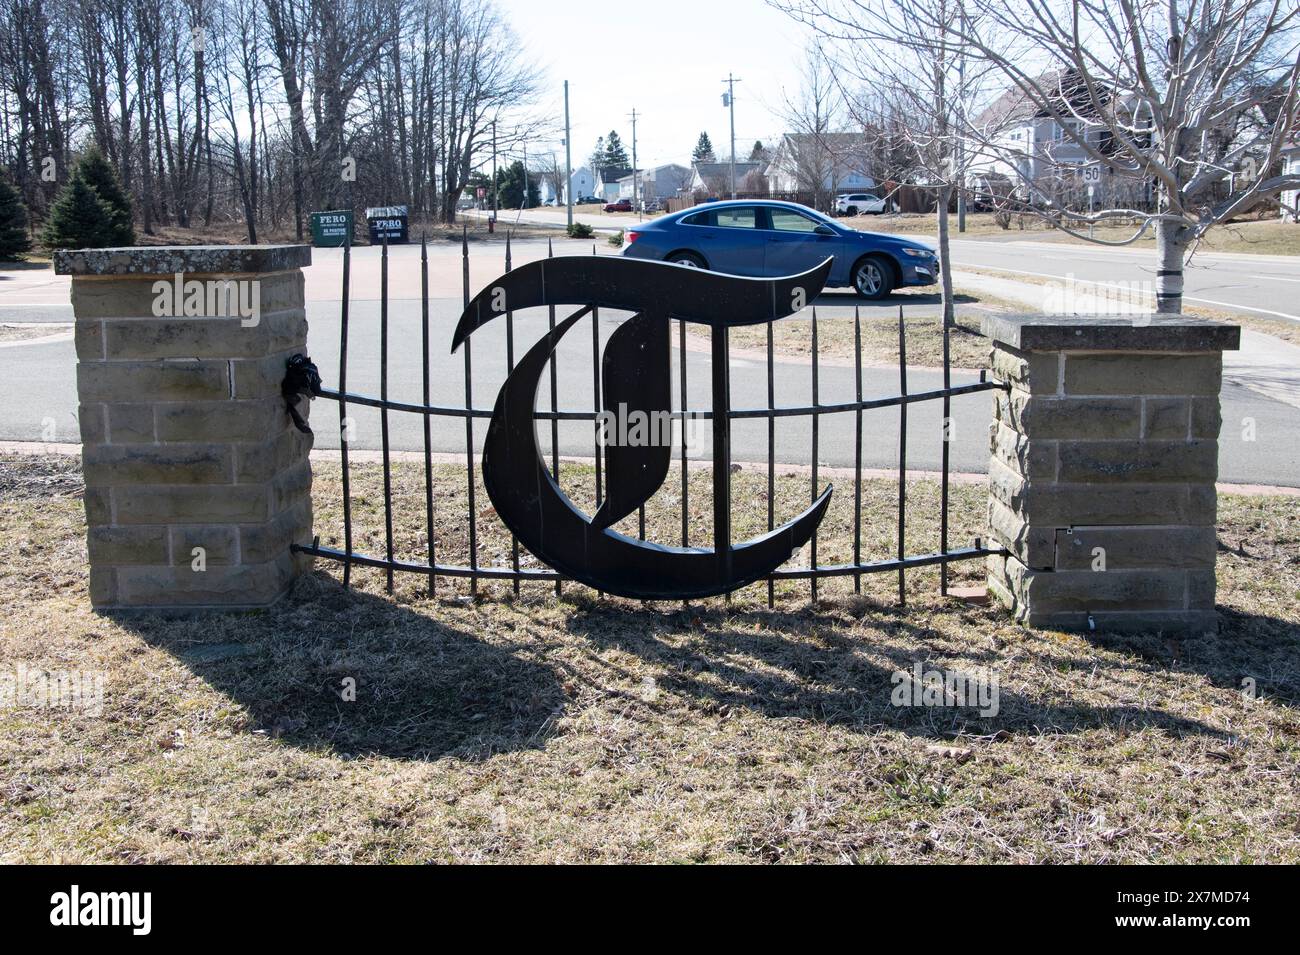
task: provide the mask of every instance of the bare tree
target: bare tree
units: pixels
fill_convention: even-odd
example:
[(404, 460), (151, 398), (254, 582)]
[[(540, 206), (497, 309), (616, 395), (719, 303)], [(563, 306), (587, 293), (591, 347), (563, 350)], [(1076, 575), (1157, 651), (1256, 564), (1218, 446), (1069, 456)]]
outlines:
[(797, 191), (811, 196), (813, 206), (822, 211), (830, 211), (842, 168), (839, 141), (849, 119), (843, 89), (834, 76), (834, 67), (820, 47), (812, 47), (807, 51), (799, 89), (794, 93), (783, 92), (782, 118), (790, 131), (777, 149), (777, 161), (794, 180)]
[[(1300, 184), (1300, 175), (1274, 174), (1282, 147), (1296, 129), (1300, 108), (1297, 81), (1300, 75), (1300, 10), (1293, 1), (1267, 0), (990, 0), (981, 4), (979, 17), (954, 17), (927, 3), (915, 3), (908, 32), (928, 38), (927, 45), (948, 44), (996, 70), (1032, 107), (1035, 116), (1051, 121), (1071, 149), (1033, 150), (1046, 164), (1096, 164), (1122, 180), (1154, 182), (1159, 202), (1155, 209), (1114, 206), (1092, 213), (1041, 202), (1027, 204), (1030, 211), (1047, 216), (1071, 234), (1087, 239), (1087, 225), (1125, 217), (1139, 220), (1132, 236), (1105, 244), (1131, 244), (1154, 225), (1157, 239), (1157, 312), (1181, 312), (1184, 262), (1202, 235), (1263, 199)], [(876, 5), (850, 0), (806, 4), (839, 24), (877, 11)], [(1003, 149), (998, 132), (965, 121), (962, 131), (980, 148)]]
[(417, 212), (451, 222), (470, 175), (488, 164), (493, 130), (502, 154), (521, 153), (527, 142), (552, 133), (553, 119), (535, 108), (540, 75), (491, 0), (84, 0), (0, 0), (0, 159), (18, 183), (37, 224), (43, 217), (72, 155), (89, 141), (99, 145), (130, 189), (147, 234), (157, 225), (186, 227), (239, 221), (251, 241), (291, 219), (300, 238), (307, 211), (356, 202), (407, 203)]
[(525, 117), (520, 110), (536, 99), (539, 76), (510, 29), (490, 4), (477, 0), (442, 0), (446, 21), (440, 47), (441, 112), (444, 156), (441, 183), (441, 221), (455, 222), (457, 203), (472, 174), (481, 166), (495, 120), (498, 148), (503, 152), (513, 150), (550, 125), (549, 120)]
[[(1158, 185), (1159, 209), (1138, 215), (1142, 223), (1126, 242), (1133, 242), (1154, 223), (1157, 237), (1157, 312), (1181, 313), (1184, 263), (1199, 237), (1260, 200), (1300, 183), (1300, 176), (1269, 175), (1300, 116), (1300, 6), (1275, 0), (1174, 0), (1138, 6), (1131, 0), (1108, 4), (1075, 0), (1071, 4), (994, 3), (984, 29), (965, 31), (964, 37), (1041, 110), (1062, 125), (1066, 136), (1087, 158), (1121, 176), (1150, 178)], [(1012, 31), (1045, 53), (1052, 65), (1076, 78), (1081, 96), (1062, 99), (1013, 60), (988, 51), (987, 35), (995, 29)], [(1077, 225), (1135, 213), (1133, 209), (1111, 208), (1089, 216), (1062, 209), (1063, 227), (1077, 235)], [(1242, 118), (1262, 108), (1271, 117), (1243, 133)]]
[(934, 196), (942, 305), (945, 324), (952, 325), (956, 317), (951, 270), (949, 213), (956, 193), (964, 184), (971, 157), (962, 148), (961, 128), (972, 99), (981, 85), (983, 74), (967, 57), (965, 48), (947, 30), (927, 31), (916, 26), (921, 23), (963, 23), (979, 16), (966, 8), (966, 0), (771, 0), (773, 5), (812, 27), (827, 41), (825, 54), (833, 64), (830, 74), (855, 124), (867, 138), (870, 156), (879, 164), (875, 176), (920, 186)]

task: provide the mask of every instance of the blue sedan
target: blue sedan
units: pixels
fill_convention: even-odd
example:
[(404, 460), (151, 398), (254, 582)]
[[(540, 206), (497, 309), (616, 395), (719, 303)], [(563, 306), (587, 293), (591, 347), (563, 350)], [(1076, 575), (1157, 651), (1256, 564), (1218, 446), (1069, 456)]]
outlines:
[(810, 208), (791, 202), (735, 200), (709, 203), (657, 218), (626, 232), (625, 256), (664, 261), (741, 276), (772, 277), (802, 273), (832, 256), (834, 260), (827, 287), (853, 287), (865, 299), (880, 299), (901, 286), (924, 286), (937, 282), (937, 255), (932, 248), (914, 240), (847, 229)]

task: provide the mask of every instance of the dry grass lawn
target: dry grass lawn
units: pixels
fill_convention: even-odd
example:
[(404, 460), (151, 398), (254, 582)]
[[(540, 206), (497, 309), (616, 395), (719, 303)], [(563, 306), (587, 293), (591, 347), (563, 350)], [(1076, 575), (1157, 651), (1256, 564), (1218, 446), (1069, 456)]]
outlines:
[[(909, 607), (893, 606), (893, 575), (868, 576), (857, 599), (847, 582), (823, 586), (821, 604), (809, 606), (806, 584), (780, 586), (776, 611), (767, 611), (761, 584), (724, 603), (638, 605), (569, 586), (558, 600), (548, 585), (485, 586), (475, 602), (458, 582), (442, 580), (432, 600), (419, 578), (398, 576), (396, 596), (384, 596), (382, 574), (358, 570), (351, 593), (340, 588), (338, 566), (325, 566), (267, 612), (200, 616), (98, 615), (88, 609), (78, 461), (53, 457), (0, 459), (0, 665), (106, 671), (103, 714), (19, 707), (0, 712), (0, 862), (161, 862), (807, 862), (1300, 862), (1300, 673), (1300, 516), (1292, 501), (1226, 497), (1221, 508), (1220, 602), (1225, 625), (1219, 635), (1082, 635), (1022, 629), (998, 610), (939, 599), (933, 571), (909, 574)], [(923, 666), (997, 674), (1001, 711), (989, 719), (968, 708), (899, 708), (890, 704), (892, 672)], [(398, 554), (416, 557), (424, 551), (420, 465), (396, 465)], [(439, 559), (464, 560), (463, 528), (456, 519), (464, 471), (437, 468)], [(355, 466), (358, 549), (382, 551), (378, 467)], [(865, 551), (883, 557), (892, 546), (893, 482), (867, 482)], [(337, 468), (316, 468), (317, 527), (325, 543), (339, 538)], [(842, 482), (823, 532), (822, 561), (846, 556), (852, 486)], [(765, 527), (763, 476), (735, 474), (740, 535)], [(918, 481), (912, 490), (910, 550), (932, 547), (936, 486)], [(982, 488), (954, 487), (954, 542), (982, 526)], [(509, 544), (479, 496), (482, 560), (508, 561)], [(777, 518), (790, 517), (808, 497), (808, 479), (788, 476), (778, 483)], [(670, 499), (647, 514), (652, 536), (672, 538), (676, 512)], [(690, 502), (699, 528), (707, 527), (709, 474), (698, 473)], [(573, 465), (566, 481), (581, 501), (591, 472)], [(356, 680), (356, 701), (339, 697), (346, 679)], [(979, 568), (963, 564), (961, 580), (977, 581)], [(1246, 677), (1256, 680), (1256, 699), (1242, 696)]]
[[(904, 323), (908, 366), (940, 367), (943, 359), (943, 329), (941, 316), (913, 314), (902, 299), (905, 311)], [(950, 360), (953, 368), (982, 368), (988, 365), (991, 344), (980, 332), (980, 321), (977, 311), (960, 310), (954, 328), (949, 331)], [(875, 312), (861, 319), (861, 350), (864, 365), (897, 365), (900, 352), (897, 316), (880, 316)], [(853, 316), (838, 309), (834, 314), (818, 312), (818, 356), (852, 364), (856, 342)], [(778, 358), (811, 358), (812, 350), (811, 318), (788, 318), (771, 324), (774, 356)], [(732, 349), (766, 350), (767, 325), (735, 327), (728, 332)], [(707, 329), (691, 332), (702, 341), (708, 341)]]
[[(1225, 224), (1211, 229), (1199, 245), (1200, 251), (1285, 255), (1300, 255), (1300, 226), (1271, 218), (1263, 220), (1246, 219)], [(969, 213), (966, 233), (957, 233), (955, 215), (950, 218), (953, 239), (995, 237), (1089, 244), (1085, 240), (1049, 227), (1045, 221), (1029, 215), (1013, 219), (1010, 228), (1005, 230), (996, 224), (991, 213)], [(934, 214), (908, 214), (866, 215), (839, 220), (845, 225), (861, 231), (916, 235), (934, 237), (937, 229)], [(1137, 230), (1135, 225), (1098, 225), (1094, 231), (1097, 238), (1112, 242), (1127, 239)], [(1154, 228), (1131, 246), (1140, 249), (1155, 249)]]
[(72, 324), (36, 323), (6, 323), (0, 325), (0, 343), (29, 341), (57, 336), (70, 334), (72, 330)]

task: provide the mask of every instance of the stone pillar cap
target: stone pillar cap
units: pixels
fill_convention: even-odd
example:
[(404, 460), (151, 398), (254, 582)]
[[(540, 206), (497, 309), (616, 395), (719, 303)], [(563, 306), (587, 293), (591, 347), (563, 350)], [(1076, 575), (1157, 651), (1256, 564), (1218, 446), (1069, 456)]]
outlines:
[(53, 258), (56, 274), (78, 276), (110, 276), (196, 274), (267, 273), (308, 266), (311, 262), (311, 247), (307, 245), (223, 245), (216, 246), (128, 247), (55, 251)]
[(1172, 315), (1146, 314), (1118, 316), (1045, 315), (1039, 314), (998, 314), (982, 316), (982, 333), (993, 341), (1022, 351), (1213, 352), (1239, 349), (1241, 328), (1237, 325)]

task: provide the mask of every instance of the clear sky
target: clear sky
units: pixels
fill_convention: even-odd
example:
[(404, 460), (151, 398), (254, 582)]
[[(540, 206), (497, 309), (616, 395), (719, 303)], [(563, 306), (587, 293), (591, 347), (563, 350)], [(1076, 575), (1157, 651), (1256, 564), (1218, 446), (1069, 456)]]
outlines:
[[(541, 68), (552, 91), (543, 97), (540, 107), (563, 121), (563, 80), (569, 80), (574, 169), (584, 164), (598, 137), (616, 129), (631, 155), (631, 110), (637, 110), (637, 160), (643, 168), (669, 162), (687, 164), (700, 131), (707, 131), (720, 158), (729, 148), (728, 110), (721, 103), (728, 71), (741, 80), (736, 86), (736, 147), (739, 158), (747, 156), (756, 138), (769, 145), (784, 127), (779, 115), (784, 90), (796, 95), (808, 35), (801, 26), (760, 0), (655, 0), (651, 3), (495, 0), (499, 8)], [(529, 153), (553, 151), (563, 167), (563, 145), (559, 141), (529, 144)]]

